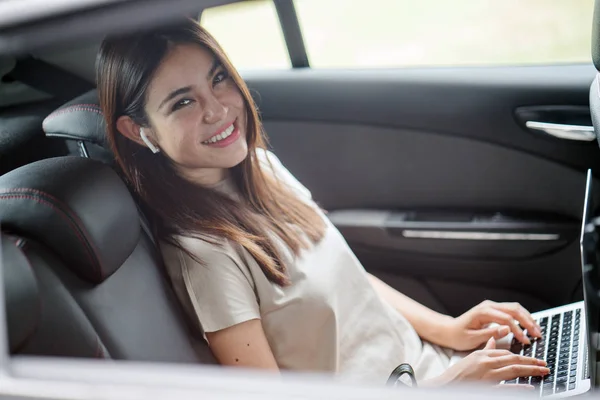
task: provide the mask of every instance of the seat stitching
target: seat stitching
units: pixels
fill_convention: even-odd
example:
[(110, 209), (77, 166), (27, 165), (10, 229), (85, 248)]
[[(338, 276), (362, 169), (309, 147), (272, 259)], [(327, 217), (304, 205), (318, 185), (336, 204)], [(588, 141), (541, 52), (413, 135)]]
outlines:
[(58, 116), (67, 113), (79, 111), (85, 111), (92, 112), (96, 113), (100, 115), (103, 115), (100, 109), (86, 108), (80, 107), (78, 108), (74, 108), (62, 110), (53, 113), (46, 117), (46, 121), (53, 119)]
[[(62, 217), (73, 230), (75, 234), (86, 250), (86, 254), (91, 262), (98, 277), (98, 274), (101, 282), (103, 279), (103, 275), (101, 267), (99, 264), (99, 260), (92, 255), (89, 243), (82, 235), (80, 228), (71, 220), (66, 212), (55, 205), (49, 202), (30, 195), (20, 194), (22, 195), (0, 194), (0, 199), (28, 199), (44, 204), (57, 211), (59, 211), (58, 215)], [(27, 189), (20, 189), (23, 191)]]
[(71, 108), (82, 107), (87, 107), (100, 109), (100, 106), (97, 104), (86, 103), (83, 103), (79, 104), (75, 104), (58, 109), (53, 112), (58, 112), (66, 110)]
[(88, 111), (97, 113), (103, 115), (100, 107), (96, 105), (92, 104), (79, 104), (77, 105), (69, 106), (55, 111), (46, 117), (46, 121), (52, 119), (57, 116), (65, 113), (77, 111)]
[[(72, 227), (74, 232), (79, 240), (84, 246), (87, 255), (97, 273), (99, 272), (100, 278), (103, 278), (102, 270), (98, 271), (99, 263), (98, 259), (91, 254), (89, 241), (86, 240), (82, 235), (81, 229), (70, 219), (68, 214), (63, 210), (57, 207), (53, 204), (45, 200), (29, 195), (14, 195), (8, 194), (4, 191), (5, 194), (0, 194), (0, 199), (18, 198), (19, 199), (28, 199), (44, 204), (57, 211), (59, 211), (58, 215), (59, 215)], [(25, 191), (28, 189), (18, 189), (15, 191)], [(31, 191), (36, 192), (35, 189)], [(41, 194), (43, 192), (37, 192)]]

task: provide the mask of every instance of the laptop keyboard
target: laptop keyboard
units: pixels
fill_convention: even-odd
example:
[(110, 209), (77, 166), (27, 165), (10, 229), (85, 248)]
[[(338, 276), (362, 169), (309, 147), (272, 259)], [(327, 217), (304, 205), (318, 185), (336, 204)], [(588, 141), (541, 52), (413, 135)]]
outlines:
[[(533, 340), (531, 345), (524, 346), (514, 339), (510, 350), (514, 353), (545, 360), (550, 371), (546, 377), (524, 377), (504, 382), (510, 384), (531, 384), (539, 390), (540, 396), (546, 396), (576, 389), (578, 381), (577, 368), (578, 359), (581, 316), (581, 310), (579, 309), (541, 318), (536, 321), (541, 327), (542, 339)], [(582, 375), (579, 379), (585, 379)]]

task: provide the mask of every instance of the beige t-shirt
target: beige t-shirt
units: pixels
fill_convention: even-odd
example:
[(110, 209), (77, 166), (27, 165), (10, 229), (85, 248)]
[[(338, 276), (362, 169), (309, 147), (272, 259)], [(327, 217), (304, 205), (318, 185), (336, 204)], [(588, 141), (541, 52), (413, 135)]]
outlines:
[[(277, 240), (286, 259), (291, 285), (283, 288), (270, 282), (252, 257), (236, 243), (224, 243), (223, 249), (198, 239), (185, 237), (181, 238), (183, 246), (204, 261), (206, 265), (200, 265), (179, 249), (166, 245), (161, 246), (166, 265), (177, 295), (198, 330), (198, 335), (194, 340), (201, 342), (205, 332), (214, 332), (253, 319), (260, 319), (272, 351), (280, 368), (289, 370), (333, 373), (342, 378), (370, 381), (383, 384), (395, 367), (404, 362), (412, 364), (418, 380), (439, 375), (447, 368), (452, 354), (449, 350), (421, 341), (414, 329), (403, 316), (380, 298), (372, 286), (363, 267), (339, 232), (320, 210), (319, 212), (326, 223), (326, 232), (322, 241), (295, 257), (281, 241)], [(284, 182), (293, 188), (299, 196), (314, 205), (309, 191), (299, 183), (272, 153), (259, 151), (266, 171), (274, 173)], [(215, 189), (236, 195), (231, 183), (225, 180)], [(266, 161), (267, 157), (271, 161), (273, 171)]]

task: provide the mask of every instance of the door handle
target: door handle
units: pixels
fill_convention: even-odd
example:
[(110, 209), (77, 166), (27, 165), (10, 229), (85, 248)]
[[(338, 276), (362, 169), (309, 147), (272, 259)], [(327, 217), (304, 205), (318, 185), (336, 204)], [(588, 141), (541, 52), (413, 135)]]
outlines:
[(532, 130), (540, 131), (557, 138), (568, 140), (585, 141), (594, 141), (596, 137), (593, 126), (563, 124), (533, 121), (526, 121), (526, 127)]

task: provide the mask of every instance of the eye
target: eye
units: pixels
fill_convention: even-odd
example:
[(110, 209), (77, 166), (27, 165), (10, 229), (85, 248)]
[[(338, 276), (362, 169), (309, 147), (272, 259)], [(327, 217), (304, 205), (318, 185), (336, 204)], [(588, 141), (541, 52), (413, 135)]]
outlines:
[(192, 103), (194, 101), (190, 99), (181, 99), (174, 104), (172, 108), (172, 111), (175, 111), (180, 109)]
[(213, 85), (217, 85), (217, 84), (222, 82), (226, 80), (229, 76), (228, 72), (225, 70), (221, 70), (223, 71), (218, 72), (213, 79)]

